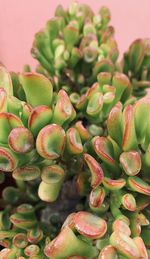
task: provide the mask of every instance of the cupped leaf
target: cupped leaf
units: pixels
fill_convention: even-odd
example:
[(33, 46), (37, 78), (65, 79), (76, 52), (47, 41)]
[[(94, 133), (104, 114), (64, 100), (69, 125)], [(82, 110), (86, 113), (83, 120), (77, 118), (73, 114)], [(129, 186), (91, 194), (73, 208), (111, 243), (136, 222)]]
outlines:
[(105, 198), (105, 189), (100, 186), (97, 187), (91, 191), (89, 198), (90, 207), (98, 208), (102, 206), (100, 205), (102, 205)]
[(0, 257), (3, 259), (7, 258), (10, 259), (15, 259), (16, 258), (16, 254), (15, 251), (9, 248), (5, 248), (1, 250), (0, 253)]
[(104, 177), (103, 181), (103, 185), (108, 189), (113, 191), (121, 189), (125, 186), (126, 182), (127, 181), (123, 178), (118, 179), (114, 180), (106, 177)]
[(35, 107), (30, 114), (28, 121), (28, 126), (34, 136), (36, 137), (41, 129), (45, 126), (49, 124), (51, 120), (52, 116), (52, 111), (48, 106), (44, 105), (40, 105), (40, 106)]
[(141, 66), (144, 56), (144, 45), (142, 40), (140, 39), (138, 39), (134, 41), (131, 45), (129, 49), (129, 59), (130, 69), (134, 71), (136, 73), (138, 72)]
[(27, 102), (33, 107), (35, 107), (39, 105), (44, 105), (51, 106), (53, 94), (53, 87), (50, 81), (44, 76), (40, 74), (34, 73), (25, 73), (19, 75), (19, 79), (25, 92)]
[(122, 166), (122, 167), (127, 175), (132, 176), (133, 176), (139, 173), (141, 169), (141, 164), (142, 166), (140, 154), (136, 151), (132, 150), (134, 151), (124, 152), (120, 155), (120, 162)]
[(45, 35), (47, 34), (43, 31), (39, 31), (39, 32), (35, 34), (34, 42), (33, 44), (35, 49), (35, 46), (44, 57), (47, 61), (52, 62), (53, 56), (51, 48), (50, 48), (48, 35)]
[(91, 174), (91, 186), (92, 188), (96, 188), (97, 186), (101, 184), (104, 177), (104, 174), (102, 169), (98, 162), (90, 155), (86, 153), (85, 153), (83, 157), (85, 162), (86, 162), (90, 170)]
[(43, 237), (43, 232), (39, 227), (35, 227), (35, 228), (28, 231), (27, 234), (27, 238), (28, 242), (36, 244), (37, 242), (38, 244), (40, 240), (41, 241)]
[(114, 70), (114, 66), (112, 62), (108, 59), (103, 59), (99, 61), (98, 61), (93, 68), (93, 76), (94, 78), (99, 74), (97, 73), (104, 72), (108, 72), (112, 73)]
[(111, 168), (113, 169), (111, 170), (118, 170), (118, 166), (114, 158), (114, 153), (112, 144), (108, 138), (104, 137), (94, 137), (92, 140), (93, 147), (96, 153), (101, 159), (103, 161)]
[(17, 207), (17, 211), (15, 213), (10, 216), (10, 220), (13, 224), (15, 226), (18, 228), (23, 229), (30, 229), (34, 228), (37, 224), (37, 222), (34, 212), (33, 207), (27, 204), (22, 204), (21, 206)]
[(40, 252), (40, 247), (39, 246), (35, 244), (30, 244), (32, 245), (28, 245), (24, 250), (24, 254), (30, 258), (34, 258), (35, 255), (35, 258), (39, 259), (38, 255)]
[(122, 203), (125, 208), (126, 209), (130, 211), (135, 211), (136, 209), (136, 201), (133, 195), (129, 193), (127, 193), (123, 195), (122, 198)]
[[(146, 132), (148, 122), (150, 118), (150, 98), (149, 100), (148, 96), (137, 101), (134, 105), (134, 114), (135, 124), (135, 128), (139, 142), (142, 142), (144, 139)], [(141, 120), (142, 122), (142, 128), (141, 125)], [(144, 120), (142, 119), (145, 118)]]
[(76, 115), (76, 113), (67, 94), (64, 90), (61, 90), (58, 92), (56, 105), (54, 109), (53, 118), (52, 117), (53, 122), (58, 124), (61, 125), (68, 123), (74, 119)]
[(1, 112), (0, 115), (0, 122), (1, 130), (0, 139), (0, 143), (7, 144), (8, 142), (8, 136), (13, 128), (22, 127), (24, 126), (22, 122), (19, 117), (18, 117), (15, 115), (11, 113), (3, 112)]
[(123, 255), (128, 258), (133, 258), (138, 259), (140, 255), (138, 248), (135, 243), (133, 239), (132, 239), (128, 236), (125, 234), (121, 232), (115, 231), (115, 233), (114, 231), (110, 237), (110, 243), (117, 251)]
[(44, 158), (52, 160), (58, 158), (62, 153), (64, 148), (65, 140), (65, 134), (64, 130), (58, 125), (56, 124), (52, 124), (44, 127), (39, 133), (36, 140), (36, 144), (37, 152)]
[(133, 149), (137, 150), (137, 139), (135, 129), (134, 114), (133, 110), (133, 106), (131, 105), (127, 105), (124, 110), (123, 113), (123, 132), (122, 147), (124, 151), (135, 150)]
[(79, 194), (81, 197), (84, 196), (85, 196), (89, 193), (90, 189), (90, 184), (87, 177), (87, 174), (83, 172), (81, 172), (78, 176), (76, 182), (77, 190)]
[(145, 245), (143, 239), (140, 237), (136, 237), (133, 239), (138, 248), (139, 252), (140, 252), (140, 256), (144, 259), (148, 259), (148, 253), (147, 253)]
[(120, 147), (122, 143), (122, 130), (123, 132), (122, 125), (122, 105), (119, 101), (112, 109), (109, 114), (108, 118), (107, 123), (108, 132), (112, 139), (114, 139), (119, 145)]
[(23, 154), (28, 152), (32, 150), (34, 146), (34, 141), (32, 133), (26, 128), (24, 127), (18, 127), (13, 129), (12, 129), (8, 137), (8, 142), (10, 149), (12, 149), (14, 152)]
[(131, 235), (131, 231), (127, 223), (124, 221), (120, 219), (116, 219), (113, 223), (112, 228), (112, 230), (118, 232), (116, 231), (124, 233), (125, 235), (130, 236)]
[(78, 42), (79, 38), (79, 30), (73, 23), (69, 25), (67, 25), (64, 29), (64, 40), (66, 45), (69, 51), (70, 50), (71, 50), (74, 45)]
[(127, 76), (124, 74), (117, 72), (116, 72), (113, 77), (112, 80), (112, 85), (115, 86), (116, 90), (115, 94), (115, 98), (114, 103), (115, 103), (121, 100), (124, 101), (128, 99), (130, 97), (132, 89), (131, 86), (130, 82)]
[(74, 222), (74, 226), (77, 231), (84, 236), (93, 239), (97, 239), (105, 235), (105, 234), (107, 230), (107, 225), (105, 220), (92, 214), (88, 212), (81, 212), (83, 211), (76, 213), (73, 220)]
[(135, 191), (149, 196), (150, 194), (150, 185), (148, 183), (144, 181), (140, 178), (136, 176), (133, 176), (129, 177), (127, 182), (131, 189)]
[(99, 116), (101, 109), (102, 111), (103, 103), (103, 97), (102, 93), (96, 93), (92, 95), (88, 103), (86, 110), (87, 114), (91, 117), (94, 117)]
[(40, 170), (37, 166), (29, 165), (30, 166), (21, 167), (17, 168), (14, 170), (12, 175), (14, 179), (18, 180), (27, 181), (31, 181), (37, 179), (40, 175)]
[(66, 134), (66, 145), (67, 151), (71, 154), (77, 155), (82, 153), (83, 152), (83, 148), (80, 136), (78, 132), (75, 128), (69, 128)]
[(40, 199), (49, 202), (54, 202), (57, 198), (59, 194), (64, 178), (64, 172), (63, 168), (57, 165), (52, 165), (43, 168), (41, 176), (42, 180), (42, 181), (39, 186), (38, 193)]
[[(53, 257), (58, 259), (65, 258), (75, 255), (81, 256), (85, 256), (87, 258), (91, 258), (96, 255), (96, 249), (93, 248), (91, 244), (84, 241), (78, 238), (74, 233), (69, 227), (65, 227), (55, 239), (45, 247), (44, 252), (47, 257)], [(73, 244), (71, 247), (70, 244)]]
[(110, 245), (108, 245), (102, 249), (99, 255), (98, 259), (118, 259), (119, 258), (117, 254), (117, 250), (112, 246)]
[(12, 241), (14, 246), (18, 248), (25, 248), (27, 246), (28, 242), (26, 234), (23, 233), (19, 233), (17, 234), (13, 237), (13, 241)]
[(7, 148), (1, 147), (0, 150), (0, 170), (4, 171), (5, 172), (10, 172), (14, 170), (17, 166), (19, 162), (17, 157), (15, 153), (9, 149)]
[(102, 72), (97, 75), (97, 79), (99, 83), (101, 86), (106, 85), (110, 85), (111, 84), (112, 74), (109, 72)]
[(77, 123), (76, 121), (75, 127), (79, 133), (80, 137), (83, 141), (87, 141), (91, 136), (89, 132), (84, 126), (82, 122), (83, 121), (78, 121)]

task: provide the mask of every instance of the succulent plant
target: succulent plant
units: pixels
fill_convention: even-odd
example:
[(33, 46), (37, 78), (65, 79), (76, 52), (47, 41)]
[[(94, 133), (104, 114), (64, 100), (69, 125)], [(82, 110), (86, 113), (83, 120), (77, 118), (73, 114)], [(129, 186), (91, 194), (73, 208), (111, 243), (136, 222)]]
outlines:
[[(43, 248), (45, 244), (45, 242), (49, 240), (49, 238), (45, 236), (44, 237), (43, 231), (40, 226), (35, 215), (34, 208), (34, 207), (28, 204), (21, 204), (20, 206), (16, 207), (14, 213), (10, 215), (10, 216), (7, 221), (7, 222), (3, 220), (4, 218), (4, 212), (1, 217), (1, 222), (0, 241), (1, 245), (5, 247), (6, 248), (1, 251), (3, 252), (0, 252), (1, 258), (44, 258), (43, 252)], [(9, 211), (5, 212), (5, 213), (9, 214), (11, 212)], [(6, 219), (6, 214), (5, 217)]]
[(127, 76), (122, 73), (117, 72), (113, 74), (109, 72), (102, 72), (98, 74), (97, 78), (97, 82), (95, 82), (92, 86), (87, 89), (86, 93), (85, 93), (78, 98), (76, 98), (76, 102), (74, 101), (74, 97), (75, 93), (70, 94), (70, 98), (74, 104), (77, 110), (81, 113), (81, 117), (86, 118), (88, 122), (102, 126), (107, 118), (112, 107), (119, 101), (121, 101), (125, 106), (127, 102), (128, 103), (133, 102), (137, 99), (132, 95), (132, 87), (130, 82)]
[(117, 44), (113, 36), (114, 32), (114, 28), (109, 25), (110, 17), (110, 12), (108, 8), (104, 7), (101, 8), (96, 15), (93, 12), (90, 7), (84, 4), (79, 4), (74, 2), (69, 6), (68, 10), (64, 10), (62, 6), (58, 6), (55, 12), (55, 17), (48, 21), (44, 29), (37, 33), (34, 40), (31, 52), (33, 57), (40, 61), (36, 71), (45, 74), (53, 80), (54, 90), (63, 87), (67, 89), (72, 89), (76, 92), (80, 92), (83, 87), (90, 86), (95, 80), (98, 73), (104, 71), (113, 72), (118, 55), (118, 51)]
[[(87, 258), (97, 258), (99, 252), (99, 258), (107, 252), (107, 245), (111, 256), (121, 254), (129, 258), (142, 256), (143, 250), (147, 259), (146, 247), (150, 247), (147, 236), (149, 236), (149, 211), (146, 207), (150, 204), (149, 167), (149, 113), (150, 101), (148, 97), (130, 104), (131, 86), (127, 77), (119, 73), (112, 75), (107, 72), (98, 74), (98, 82), (88, 89), (86, 96), (90, 100), (95, 93), (104, 96), (103, 90), (115, 90), (114, 98), (107, 108), (99, 109), (95, 117), (100, 118), (101, 111), (106, 111), (105, 117), (105, 136), (93, 136), (87, 128), (83, 126), (82, 120), (78, 120), (75, 109), (71, 103), (72, 97), (69, 97), (65, 91), (61, 89), (57, 95), (54, 91), (51, 83), (45, 76), (35, 73), (22, 73), (18, 76), (20, 84), (25, 96), (25, 102), (13, 96), (13, 85), (9, 74), (2, 66), (1, 70), (2, 86), (1, 90), (0, 117), (1, 128), (0, 145), (0, 170), (6, 173), (6, 179), (11, 172), (12, 177), (16, 182), (16, 187), (7, 186), (2, 192), (3, 204), (4, 209), (1, 215), (1, 243), (5, 248), (2, 252), (8, 259), (9, 253), (14, 259), (16, 255), (41, 258), (46, 256), (52, 258), (68, 258), (74, 256), (81, 256)], [(45, 206), (44, 202), (53, 203), (63, 194), (62, 190), (64, 181), (76, 181), (76, 190), (80, 195), (75, 203), (75, 207), (64, 223), (60, 232), (59, 230), (62, 220), (58, 219), (54, 225), (46, 222), (47, 232), (41, 222), (42, 216), (41, 208)], [(28, 241), (29, 232), (41, 236), (39, 241)], [(82, 117), (88, 120), (90, 128), (95, 118), (88, 117), (86, 113), (82, 110)], [(35, 215), (37, 203), (39, 203), (39, 224)], [(140, 128), (141, 116), (145, 116), (145, 121)], [(95, 109), (95, 102), (91, 103), (91, 108)], [(56, 207), (56, 211), (59, 219), (59, 208)], [(103, 125), (101, 120), (97, 120), (97, 124)], [(73, 244), (67, 249), (68, 241)], [(129, 247), (122, 242), (130, 243)], [(79, 209), (81, 202), (83, 211)], [(124, 107), (119, 101), (124, 101)], [(114, 83), (107, 82), (108, 78)], [(54, 223), (56, 217), (54, 212)], [(141, 250), (136, 248), (141, 246)]]
[(150, 168), (150, 97), (139, 98), (145, 94), (145, 88), (149, 86), (149, 40), (136, 40), (124, 56), (121, 70), (116, 62), (118, 54), (117, 45), (113, 37), (113, 28), (108, 25), (110, 18), (110, 11), (103, 6), (96, 16), (88, 6), (73, 2), (66, 12), (61, 5), (57, 8), (54, 19), (49, 20), (44, 30), (36, 34), (33, 45), (32, 54), (39, 62), (36, 73), (31, 71), (29, 66), (25, 64), (23, 73), (9, 73), (4, 66), (0, 66), (0, 183), (1, 187), (0, 210), (0, 258), (5, 259), (107, 259), (148, 259), (150, 255), (150, 182), (149, 172)]
[(150, 39), (137, 39), (131, 44), (128, 50), (124, 55), (122, 63), (123, 72), (128, 75), (131, 81), (134, 88), (134, 94), (137, 96), (142, 96), (146, 94), (146, 93), (145, 89), (150, 87), (150, 82), (149, 84), (150, 78)]

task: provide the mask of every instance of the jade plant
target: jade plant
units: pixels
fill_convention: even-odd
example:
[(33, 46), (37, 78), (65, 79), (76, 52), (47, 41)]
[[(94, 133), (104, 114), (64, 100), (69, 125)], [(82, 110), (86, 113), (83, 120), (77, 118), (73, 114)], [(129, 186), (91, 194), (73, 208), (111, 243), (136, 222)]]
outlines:
[(55, 12), (55, 17), (48, 21), (44, 29), (36, 33), (31, 52), (33, 57), (39, 61), (39, 65), (37, 67), (37, 71), (46, 74), (53, 82), (55, 90), (64, 87), (73, 89), (79, 93), (83, 87), (90, 86), (96, 79), (98, 72), (107, 71), (109, 72), (114, 71), (116, 62), (118, 55), (118, 51), (117, 44), (113, 36), (114, 34), (114, 28), (109, 25), (110, 18), (110, 12), (108, 8), (102, 7), (97, 14), (94, 14), (90, 7), (86, 5), (73, 2), (69, 7), (67, 11), (61, 6), (58, 6)]
[(4, 66), (0, 65), (0, 183), (1, 189), (0, 208), (0, 258), (5, 259), (107, 259), (148, 259), (150, 255), (150, 179), (149, 175), (150, 165), (150, 99), (148, 94), (143, 98), (150, 83), (149, 48), (149, 40), (136, 40), (125, 54), (123, 62), (117, 63), (118, 51), (117, 44), (113, 36), (115, 30), (109, 25), (110, 17), (110, 11), (103, 6), (96, 16), (88, 6), (73, 2), (66, 11), (60, 5), (56, 10), (54, 18), (48, 21), (44, 29), (36, 34), (32, 48), (32, 54), (39, 62), (35, 72), (31, 72), (31, 68), (26, 64), (22, 73), (9, 73)]
[(124, 73), (128, 75), (132, 82), (134, 89), (134, 94), (138, 96), (142, 96), (146, 94), (146, 93), (145, 89), (150, 87), (149, 81), (150, 79), (150, 39), (136, 39), (130, 46), (128, 50), (124, 55), (122, 62), (122, 69)]

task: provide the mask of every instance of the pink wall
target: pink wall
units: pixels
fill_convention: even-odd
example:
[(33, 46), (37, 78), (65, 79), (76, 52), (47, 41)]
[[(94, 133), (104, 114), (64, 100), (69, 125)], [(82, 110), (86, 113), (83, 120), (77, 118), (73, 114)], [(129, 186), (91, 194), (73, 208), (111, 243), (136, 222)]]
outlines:
[[(11, 70), (21, 70), (24, 63), (28, 63), (34, 66), (35, 62), (32, 58), (30, 54), (30, 49), (32, 44), (33, 38), (34, 33), (44, 26), (46, 20), (53, 16), (55, 8), (58, 4), (62, 4), (66, 7), (72, 1), (66, 0), (0, 0), (0, 60)], [(87, 3), (92, 6), (95, 11), (102, 5), (106, 5), (110, 8), (112, 15), (112, 25), (114, 25), (116, 30), (116, 37), (121, 53), (124, 52), (132, 40), (139, 37), (150, 37), (150, 0), (128, 0), (124, 1), (116, 0), (79, 0), (83, 3)]]

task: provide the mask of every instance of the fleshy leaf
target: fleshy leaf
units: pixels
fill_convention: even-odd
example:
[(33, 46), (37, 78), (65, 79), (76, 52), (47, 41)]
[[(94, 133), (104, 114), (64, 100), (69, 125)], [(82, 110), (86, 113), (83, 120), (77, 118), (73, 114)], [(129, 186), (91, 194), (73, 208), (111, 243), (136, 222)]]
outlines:
[(52, 125), (48, 125), (41, 129), (41, 130), (38, 135), (36, 140), (36, 144), (37, 152), (43, 157), (47, 159), (53, 159), (51, 160), (58, 158), (62, 153), (64, 148), (65, 140), (65, 133), (64, 131), (59, 125), (55, 124), (50, 124)]
[(86, 212), (81, 212), (83, 211), (76, 213), (73, 220), (74, 222), (74, 226), (77, 231), (84, 236), (93, 239), (97, 239), (105, 235), (105, 234), (107, 230), (107, 226), (106, 221), (101, 218), (91, 214), (92, 213)]
[(129, 258), (133, 258), (138, 259), (140, 255), (137, 247), (134, 241), (128, 236), (121, 232), (116, 231), (114, 232), (113, 232), (110, 238), (110, 243), (113, 247), (117, 249), (118, 252)]
[(1, 66), (0, 67), (0, 87), (3, 87), (8, 95), (9, 97), (9, 95), (13, 95), (13, 87), (10, 75), (9, 74), (5, 67)]
[(52, 111), (48, 106), (42, 105), (40, 106), (38, 106), (34, 108), (30, 114), (28, 121), (28, 126), (31, 131), (35, 137), (36, 136), (37, 136), (39, 132), (42, 128), (50, 123), (52, 116)]
[(122, 167), (127, 175), (132, 176), (133, 176), (139, 173), (141, 169), (141, 159), (140, 154), (136, 151), (130, 151), (126, 152), (123, 152), (120, 156), (120, 162), (122, 166)]
[(84, 155), (84, 159), (88, 166), (90, 170), (91, 174), (91, 184), (92, 188), (96, 188), (97, 186), (101, 184), (104, 176), (102, 168), (100, 166), (96, 160), (90, 155), (85, 153)]
[(124, 151), (135, 150), (133, 149), (137, 150), (137, 139), (135, 129), (134, 115), (133, 110), (133, 106), (131, 105), (127, 105), (129, 106), (126, 106), (123, 112), (123, 134), (122, 147)]
[(39, 186), (38, 193), (39, 196), (41, 200), (43, 200), (47, 202), (54, 202), (57, 198), (59, 194), (60, 189), (64, 179), (64, 169), (57, 165), (52, 165), (43, 168), (41, 176), (42, 180), (42, 181)]
[(26, 99), (29, 104), (33, 107), (35, 107), (39, 105), (44, 105), (51, 106), (53, 94), (53, 88), (51, 82), (44, 76), (40, 74), (34, 73), (23, 73), (25, 74), (20, 74), (19, 77), (20, 83), (21, 83), (26, 95)]

